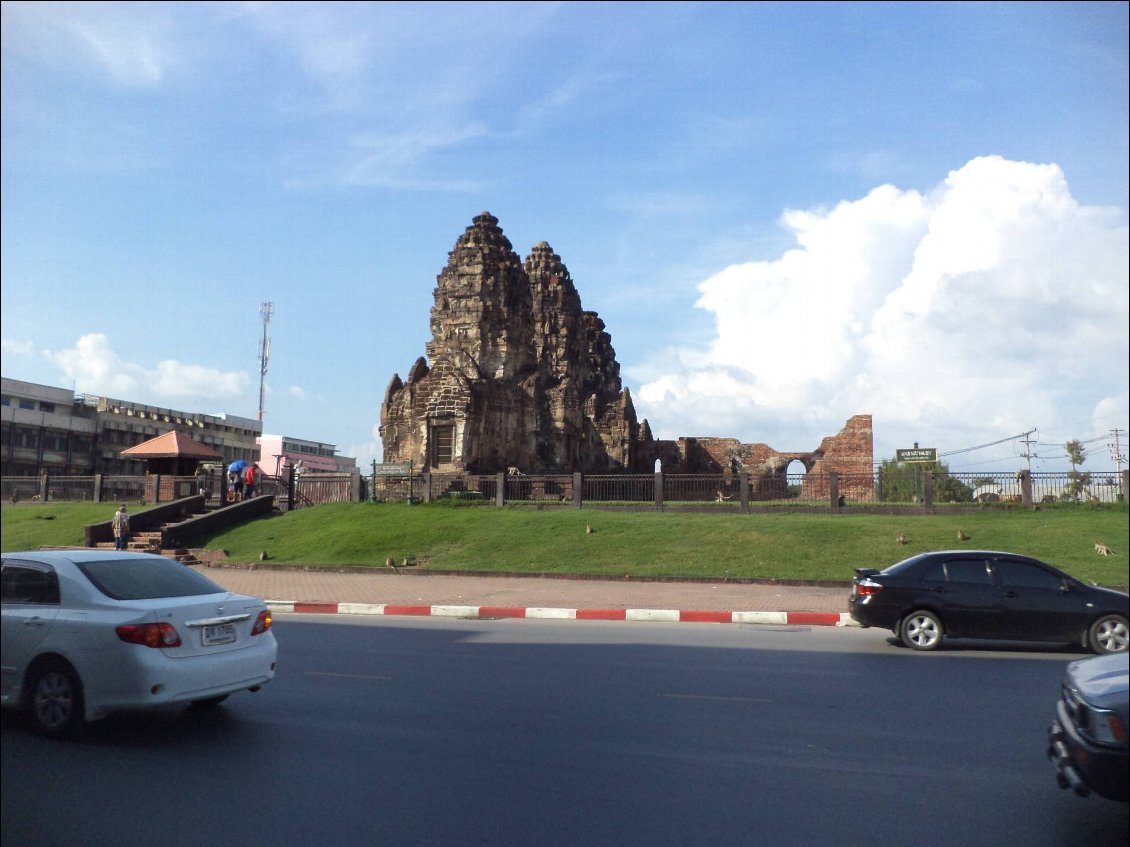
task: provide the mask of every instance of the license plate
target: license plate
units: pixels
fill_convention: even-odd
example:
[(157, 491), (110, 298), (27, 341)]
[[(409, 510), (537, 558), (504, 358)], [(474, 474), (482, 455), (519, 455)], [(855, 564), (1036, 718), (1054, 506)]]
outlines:
[(218, 625), (211, 625), (203, 627), (203, 646), (215, 646), (234, 642), (237, 638), (236, 628), (234, 624), (222, 624)]

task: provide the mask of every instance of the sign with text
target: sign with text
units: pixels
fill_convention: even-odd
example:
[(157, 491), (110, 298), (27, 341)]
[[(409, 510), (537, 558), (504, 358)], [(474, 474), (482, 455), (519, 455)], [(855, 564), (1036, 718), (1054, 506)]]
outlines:
[(896, 461), (900, 463), (937, 463), (937, 448), (915, 448), (911, 449), (896, 449)]
[(374, 476), (412, 476), (412, 462), (407, 463), (373, 463), (373, 472)]

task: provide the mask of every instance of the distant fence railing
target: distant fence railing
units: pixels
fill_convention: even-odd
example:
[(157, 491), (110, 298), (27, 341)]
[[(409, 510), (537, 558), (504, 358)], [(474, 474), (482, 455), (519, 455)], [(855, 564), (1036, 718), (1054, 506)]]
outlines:
[[(201, 476), (146, 475), (142, 476), (97, 475), (89, 476), (0, 476), (0, 499), (5, 503), (36, 501), (79, 501), (98, 502), (167, 503), (199, 494), (203, 495), (207, 505), (214, 507), (232, 502), (227, 476), (218, 469)], [(306, 473), (275, 477), (261, 475), (257, 494), (274, 495), (277, 508), (286, 509), (336, 502), (354, 502), (361, 499), (360, 477), (355, 473)]]
[[(258, 493), (275, 495), (277, 508), (292, 509), (335, 502), (445, 500), (494, 505), (535, 505), (541, 507), (605, 506), (739, 510), (784, 508), (835, 509), (899, 507), (936, 508), (949, 506), (1032, 505), (1058, 503), (1122, 503), (1130, 484), (1130, 471), (1079, 473), (933, 473), (912, 467), (891, 471), (883, 469), (872, 474), (782, 474), (764, 477), (749, 473), (689, 474), (623, 474), (477, 475), (429, 473), (361, 478), (355, 473), (312, 473), (261, 477)], [(210, 506), (229, 502), (226, 478), (218, 471), (204, 477), (160, 475), (134, 476), (0, 476), (0, 495), (5, 503), (34, 500), (163, 503), (202, 493)]]
[(994, 475), (970, 473), (935, 474), (915, 468), (901, 468), (895, 471), (882, 470), (871, 474), (782, 474), (764, 477), (749, 473), (687, 474), (458, 475), (423, 473), (399, 476), (375, 475), (368, 480), (368, 500), (427, 502), (445, 500), (492, 505), (535, 505), (542, 507), (620, 506), (738, 510), (785, 508), (931, 508), (951, 506), (1032, 505), (1043, 503), (1123, 503), (1130, 484), (1130, 472), (1085, 474), (1020, 472)]

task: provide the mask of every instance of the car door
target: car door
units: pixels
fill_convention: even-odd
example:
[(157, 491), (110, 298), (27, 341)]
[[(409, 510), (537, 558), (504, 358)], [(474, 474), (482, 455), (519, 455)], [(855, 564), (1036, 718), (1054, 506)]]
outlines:
[(946, 583), (943, 598), (942, 612), (947, 633), (959, 637), (993, 637), (1000, 625), (1000, 609), (999, 600), (993, 584), (987, 557), (974, 555), (957, 555), (945, 560)]
[(1028, 640), (1069, 641), (1078, 639), (1086, 627), (1086, 599), (1081, 591), (1071, 589), (1073, 582), (1062, 574), (1034, 560), (1017, 558), (1000, 557), (992, 565), (1001, 603), (1002, 637)]
[(0, 697), (9, 698), (18, 679), (38, 646), (47, 635), (58, 614), (60, 596), (57, 576), (51, 568), (39, 563), (20, 560), (4, 560), (0, 568)]

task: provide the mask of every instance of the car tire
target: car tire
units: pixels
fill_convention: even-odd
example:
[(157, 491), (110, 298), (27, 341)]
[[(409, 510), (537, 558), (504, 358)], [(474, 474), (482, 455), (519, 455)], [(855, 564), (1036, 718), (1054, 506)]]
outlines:
[(1100, 655), (1123, 652), (1127, 651), (1130, 640), (1130, 626), (1124, 617), (1112, 614), (1103, 616), (1094, 622), (1088, 632), (1088, 642), (1091, 649)]
[(899, 624), (898, 634), (900, 639), (905, 646), (918, 651), (928, 651), (936, 649), (941, 642), (943, 635), (943, 628), (940, 620), (934, 613), (924, 610), (917, 610), (905, 616)]
[(84, 723), (84, 697), (81, 681), (71, 666), (63, 661), (57, 660), (41, 663), (29, 676), (26, 700), (26, 712), (35, 731), (47, 737), (60, 737), (72, 734)]

